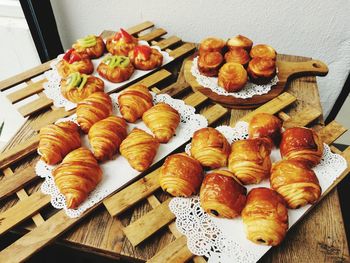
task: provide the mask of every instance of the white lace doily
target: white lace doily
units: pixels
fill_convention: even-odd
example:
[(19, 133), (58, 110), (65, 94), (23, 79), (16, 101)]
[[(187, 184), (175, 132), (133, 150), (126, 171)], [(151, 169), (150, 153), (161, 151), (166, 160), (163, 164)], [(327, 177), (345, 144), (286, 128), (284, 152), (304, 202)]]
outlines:
[[(210, 89), (214, 92), (220, 95), (227, 96), (232, 96), (238, 98), (242, 98), (244, 99), (253, 97), (255, 95), (260, 95), (265, 94), (269, 92), (273, 86), (277, 84), (279, 80), (277, 75), (267, 84), (263, 85), (259, 85), (252, 83), (248, 81), (244, 88), (237, 92), (228, 92), (224, 89), (218, 85), (218, 77), (209, 77), (202, 75), (199, 71), (197, 63), (198, 61), (198, 56), (193, 59), (191, 70), (192, 75), (195, 77), (197, 82), (202, 86)], [(277, 71), (278, 73), (278, 68)]]
[[(187, 243), (188, 247), (193, 254), (208, 257), (210, 263), (227, 262), (248, 263), (258, 261), (271, 247), (267, 246), (257, 245), (246, 239), (243, 224), (241, 218), (229, 219), (216, 218), (208, 215), (204, 211), (200, 206), (200, 201), (198, 196), (194, 196), (190, 198), (173, 198), (169, 205), (170, 209), (176, 216), (176, 225), (179, 231), (187, 236)], [(347, 165), (346, 161), (342, 156), (332, 153), (328, 145), (324, 144), (324, 152), (320, 164), (313, 168), (318, 178), (323, 192), (327, 190), (338, 176), (346, 169)], [(217, 127), (217, 130), (223, 133), (230, 143), (236, 140), (246, 139), (248, 136), (248, 123), (244, 122), (238, 122), (234, 128), (226, 126)], [(288, 211), (290, 228), (305, 212), (312, 208), (310, 204), (299, 209)], [(269, 187), (269, 181), (266, 180), (257, 185), (250, 185), (246, 186), (248, 191), (257, 187)], [(281, 159), (278, 149), (273, 149), (271, 156), (273, 162), (277, 161)], [(190, 143), (186, 147), (187, 154), (189, 153)]]
[[(60, 193), (54, 182), (51, 172), (55, 166), (50, 166), (39, 160), (35, 169), (38, 176), (45, 178), (45, 180), (41, 187), (42, 192), (51, 195), (51, 204), (56, 208), (61, 209), (65, 209), (67, 215), (72, 218), (80, 216), (86, 210), (113, 192), (117, 190), (136, 177), (141, 173), (131, 168), (126, 159), (118, 154), (112, 160), (99, 164), (103, 171), (103, 178), (97, 187), (77, 209), (67, 209), (64, 196)], [(164, 102), (170, 105), (179, 112), (181, 119), (179, 126), (177, 128), (175, 136), (166, 144), (160, 144), (159, 148), (153, 162), (154, 164), (165, 157), (175, 149), (187, 142), (192, 136), (195, 131), (199, 129), (207, 126), (207, 121), (204, 116), (195, 113), (195, 109), (187, 105), (181, 100), (174, 99), (165, 94), (157, 95), (152, 92), (154, 103)], [(133, 124), (128, 124), (128, 132), (137, 127), (146, 131), (152, 133), (141, 120)], [(113, 103), (113, 114), (120, 116), (117, 101), (118, 94), (112, 94), (111, 96)], [(89, 147), (87, 135), (82, 135), (82, 142), (83, 146)], [(76, 122), (76, 113), (68, 118), (60, 119), (58, 122), (69, 120)]]
[[(51, 62), (51, 70), (45, 72), (44, 75), (48, 81), (44, 85), (44, 92), (47, 97), (53, 100), (54, 106), (59, 107), (64, 107), (67, 111), (75, 108), (76, 104), (69, 101), (62, 96), (60, 88), (60, 84), (61, 78), (58, 73), (57, 68), (57, 63), (63, 58), (64, 54), (60, 54), (55, 61)], [(91, 59), (94, 66), (94, 71), (91, 75), (101, 78), (104, 82), (105, 86), (104, 92), (109, 93), (119, 90), (129, 83), (136, 80), (145, 75), (158, 69), (148, 71), (138, 70), (136, 68), (133, 74), (129, 80), (119, 83), (113, 83), (103, 78), (98, 74), (96, 69), (105, 56), (110, 55), (107, 52), (105, 55), (97, 59)], [(169, 56), (167, 52), (163, 51), (157, 46), (151, 46), (161, 52), (163, 56), (163, 62), (162, 66), (167, 64), (175, 58)], [(149, 45), (147, 41), (139, 41), (139, 45)]]

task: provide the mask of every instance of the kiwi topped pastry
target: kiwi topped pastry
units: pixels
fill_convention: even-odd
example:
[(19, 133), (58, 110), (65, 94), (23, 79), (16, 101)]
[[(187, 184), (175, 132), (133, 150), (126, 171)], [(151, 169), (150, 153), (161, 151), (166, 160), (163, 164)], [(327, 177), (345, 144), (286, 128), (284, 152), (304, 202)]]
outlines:
[(119, 32), (107, 39), (106, 43), (106, 47), (109, 52), (114, 55), (119, 55), (128, 56), (128, 53), (136, 47), (138, 43), (138, 40), (123, 29), (121, 27), (120, 32)]
[(99, 36), (91, 35), (89, 35), (85, 37), (77, 40), (76, 43), (74, 43), (72, 47), (79, 53), (83, 55), (85, 55), (90, 58), (97, 58), (101, 57), (104, 53), (105, 49), (105, 45), (103, 39)]
[(114, 83), (119, 83), (128, 80), (134, 72), (134, 68), (128, 57), (124, 56), (120, 56), (114, 55), (116, 56), (106, 56), (99, 65), (96, 71), (100, 74), (99, 75), (108, 80)]
[(57, 66), (57, 70), (59, 74), (62, 78), (66, 78), (70, 74), (74, 72), (79, 72), (85, 74), (90, 74), (94, 71), (94, 67), (90, 59), (86, 56), (79, 53), (73, 49), (69, 49), (64, 55), (61, 61), (58, 62)]
[(163, 56), (157, 49), (149, 47), (150, 46), (144, 45), (143, 45), (135, 47), (132, 51), (129, 52), (129, 57), (132, 63), (135, 67), (136, 68), (142, 70), (151, 70), (153, 69), (161, 66), (163, 62)]

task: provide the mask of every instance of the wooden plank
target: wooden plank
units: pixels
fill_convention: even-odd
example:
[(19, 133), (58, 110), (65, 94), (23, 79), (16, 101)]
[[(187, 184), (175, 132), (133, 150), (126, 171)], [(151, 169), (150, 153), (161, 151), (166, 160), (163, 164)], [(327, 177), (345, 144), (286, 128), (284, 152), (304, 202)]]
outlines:
[(144, 35), (140, 36), (139, 35), (139, 40), (150, 41), (158, 38), (168, 33), (167, 32), (167, 31), (161, 28), (158, 28)]
[(195, 50), (196, 47), (195, 44), (191, 43), (186, 43), (184, 44), (170, 52), (169, 53), (170, 56), (176, 58), (180, 57), (189, 53)]
[(171, 76), (171, 73), (168, 71), (164, 69), (160, 69), (162, 70), (157, 71), (154, 73), (132, 85), (133, 86), (140, 84), (142, 84), (150, 88), (151, 87)]
[(127, 29), (127, 32), (133, 35), (136, 34), (137, 34), (147, 29), (154, 27), (154, 23), (150, 21), (146, 21), (142, 23), (135, 26), (131, 27)]
[(156, 45), (162, 50), (164, 50), (172, 46), (173, 45), (178, 43), (181, 42), (181, 38), (180, 38), (176, 36), (171, 36), (171, 37), (164, 39), (158, 42), (155, 41), (151, 43), (153, 44), (151, 45)]
[(208, 125), (210, 126), (228, 113), (228, 110), (220, 105), (216, 104), (215, 105), (203, 111), (201, 114), (205, 116), (208, 121)]
[(348, 130), (336, 121), (332, 121), (332, 122), (328, 124), (325, 128), (321, 129), (318, 133), (324, 143), (330, 144), (331, 143), (341, 136), (341, 135), (347, 131)]
[(208, 100), (208, 97), (199, 92), (196, 92), (192, 94), (185, 99), (184, 100), (185, 104), (190, 105), (196, 108), (197, 107), (201, 104)]
[(53, 103), (53, 101), (52, 100), (47, 98), (48, 97), (40, 97), (34, 101), (20, 107), (18, 110), (24, 117), (26, 117), (40, 110), (50, 107)]
[(294, 127), (299, 126), (306, 126), (310, 123), (316, 119), (321, 116), (322, 112), (319, 110), (311, 106), (308, 106), (304, 108), (301, 113), (297, 115), (292, 118), (285, 120), (283, 123), (284, 128)]
[(7, 97), (12, 103), (15, 103), (26, 98), (31, 96), (44, 90), (43, 84), (48, 80), (44, 79), (37, 82), (31, 84), (24, 88), (9, 94)]
[(58, 109), (50, 111), (46, 113), (34, 120), (29, 124), (31, 128), (35, 131), (38, 131), (43, 127), (49, 124), (51, 124), (57, 121), (58, 119), (66, 117), (72, 115), (75, 111), (76, 110), (67, 111), (63, 108), (58, 108)]

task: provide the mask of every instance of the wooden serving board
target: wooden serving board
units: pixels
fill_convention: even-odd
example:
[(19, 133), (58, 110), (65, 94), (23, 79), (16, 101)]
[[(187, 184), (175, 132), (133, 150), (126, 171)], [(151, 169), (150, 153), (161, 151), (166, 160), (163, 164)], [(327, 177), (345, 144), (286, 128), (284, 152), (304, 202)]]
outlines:
[(310, 75), (317, 76), (325, 76), (328, 72), (328, 68), (326, 64), (318, 60), (311, 60), (304, 62), (294, 62), (284, 61), (282, 57), (278, 55), (276, 63), (277, 65), (279, 82), (273, 87), (269, 93), (261, 95), (256, 95), (251, 98), (244, 99), (231, 96), (220, 95), (214, 92), (209, 88), (201, 86), (191, 72), (192, 63), (193, 63), (192, 59), (187, 61), (185, 65), (185, 69), (184, 73), (186, 81), (191, 85), (193, 91), (199, 91), (208, 97), (213, 101), (229, 108), (244, 109), (256, 108), (274, 98), (283, 92), (290, 80), (297, 77)]

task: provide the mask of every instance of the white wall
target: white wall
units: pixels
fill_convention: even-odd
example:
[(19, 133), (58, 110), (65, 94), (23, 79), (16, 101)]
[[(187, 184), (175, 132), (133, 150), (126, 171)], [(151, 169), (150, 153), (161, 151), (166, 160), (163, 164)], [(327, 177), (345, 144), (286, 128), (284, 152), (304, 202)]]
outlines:
[(156, 25), (168, 30), (169, 35), (175, 34), (185, 40), (197, 42), (210, 35), (226, 38), (239, 33), (248, 36), (256, 43), (267, 43), (271, 45), (280, 53), (305, 56), (321, 59), (328, 64), (330, 71), (327, 77), (318, 79), (322, 104), (326, 116), (328, 114), (344, 83), (350, 68), (350, 0), (327, 1), (309, 0), (310, 1), (264, 0), (257, 1), (247, 0), (243, 1), (233, 0), (210, 1), (198, 0), (189, 1), (181, 0), (149, 0), (145, 1), (129, 0), (108, 1), (104, 0), (51, 0), (63, 45), (66, 49), (78, 38), (90, 33), (99, 33), (104, 29), (117, 30), (121, 27), (128, 27), (147, 20), (153, 21)]

